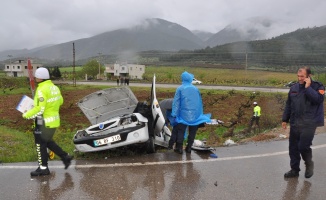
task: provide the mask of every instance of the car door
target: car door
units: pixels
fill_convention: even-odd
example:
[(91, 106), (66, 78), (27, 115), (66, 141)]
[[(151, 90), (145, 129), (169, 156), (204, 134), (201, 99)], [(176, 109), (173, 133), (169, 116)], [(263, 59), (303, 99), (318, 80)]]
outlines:
[(155, 139), (155, 144), (161, 145), (162, 146), (166, 146), (168, 145), (168, 141), (171, 135), (171, 131), (169, 129), (166, 125), (165, 119), (163, 114), (156, 96), (156, 77), (154, 73), (153, 79), (151, 93), (151, 106), (153, 118), (153, 124)]

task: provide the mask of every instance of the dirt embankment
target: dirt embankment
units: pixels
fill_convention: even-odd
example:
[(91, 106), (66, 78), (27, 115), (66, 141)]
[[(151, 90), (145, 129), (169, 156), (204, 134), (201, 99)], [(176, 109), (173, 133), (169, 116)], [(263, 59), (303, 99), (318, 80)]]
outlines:
[[(261, 133), (255, 136), (251, 137), (241, 140), (241, 143), (251, 142), (266, 141), (273, 140), (277, 140), (288, 139), (289, 135), (290, 128), (288, 125), (287, 129), (284, 129), (280, 127)], [(326, 126), (321, 126), (323, 127), (318, 127), (315, 134), (319, 134), (326, 133)], [(325, 123), (326, 125), (326, 120)]]
[[(236, 126), (247, 126), (252, 114), (253, 107), (249, 103), (249, 107), (243, 107), (243, 105), (248, 104), (248, 96), (240, 93), (236, 93), (231, 95), (218, 95), (207, 92), (207, 93), (202, 94), (204, 107), (204, 113), (212, 113), (212, 118), (219, 119), (227, 123), (236, 122)], [(82, 129), (89, 126), (90, 124), (88, 120), (81, 111), (77, 105), (77, 103), (80, 99), (89, 94), (98, 90), (99, 89), (82, 89), (65, 91), (63, 87), (62, 94), (64, 98), (64, 103), (60, 111), (62, 124), (62, 128), (71, 130)], [(23, 131), (32, 127), (32, 121), (23, 119), (20, 112), (15, 109), (22, 96), (23, 95), (11, 95), (9, 94), (1, 96), (0, 101), (0, 124), (9, 127)], [(261, 95), (254, 99), (259, 102), (262, 109), (262, 116), (260, 121), (261, 129), (264, 130), (272, 124), (280, 124), (283, 105), (279, 103), (279, 99), (270, 96), (266, 97)], [(267, 132), (263, 132), (252, 137), (244, 139), (241, 142), (254, 141), (258, 141), (276, 139), (282, 139), (282, 136), (288, 136), (289, 129), (285, 130), (278, 127)], [(147, 90), (136, 90), (135, 94), (139, 101), (150, 101), (150, 92)], [(167, 98), (173, 98), (174, 92), (158, 92), (157, 93), (159, 100)], [(318, 133), (326, 132), (326, 128), (318, 128)], [(205, 130), (214, 134), (214, 128)]]

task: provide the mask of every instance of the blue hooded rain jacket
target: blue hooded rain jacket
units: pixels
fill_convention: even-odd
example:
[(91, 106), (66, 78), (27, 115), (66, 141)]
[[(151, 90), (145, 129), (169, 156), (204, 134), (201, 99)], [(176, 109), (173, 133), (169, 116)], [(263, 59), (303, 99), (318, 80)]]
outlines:
[(181, 123), (187, 125), (193, 126), (212, 121), (210, 120), (211, 114), (203, 114), (203, 107), (201, 95), (197, 87), (196, 87), (191, 83), (194, 77), (192, 74), (185, 71), (181, 75), (182, 85), (177, 88), (173, 101), (172, 108), (172, 116), (176, 118), (176, 123)]

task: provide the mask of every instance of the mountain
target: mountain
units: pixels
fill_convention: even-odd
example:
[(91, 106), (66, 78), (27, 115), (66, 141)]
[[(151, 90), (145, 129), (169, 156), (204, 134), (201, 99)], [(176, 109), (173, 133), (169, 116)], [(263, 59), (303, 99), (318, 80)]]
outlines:
[(35, 51), (24, 51), (20, 53), (18, 52), (12, 53), (17, 57), (21, 56), (36, 57), (42, 59), (47, 59), (54, 60), (58, 59), (63, 60), (73, 60), (73, 42), (75, 45), (75, 56), (76, 60), (83, 59), (96, 56), (100, 53), (104, 55), (126, 52), (134, 52), (154, 50), (167, 51), (192, 50), (203, 48), (204, 46), (202, 41), (190, 31), (182, 26), (165, 20), (154, 18), (156, 19), (146, 19), (143, 23), (133, 27), (106, 32), (92, 37), (77, 40), (65, 43), (54, 45)]
[(274, 23), (270, 20), (265, 18), (255, 17), (253, 18), (252, 18), (241, 21), (236, 22), (231, 24), (227, 26), (222, 30), (218, 32), (212, 36), (206, 41), (206, 45), (212, 47), (219, 45), (241, 41), (249, 41), (256, 40), (267, 39), (267, 34), (270, 30), (273, 24)]
[[(237, 51), (260, 52), (273, 52), (278, 53), (289, 54), (288, 56), (294, 57), (294, 53), (298, 55), (303, 56), (314, 53), (320, 54), (322, 57), (326, 50), (326, 26), (320, 26), (322, 27), (302, 28), (297, 30), (289, 33), (285, 33), (279, 36), (270, 39), (253, 41), (245, 42), (240, 42), (219, 46), (226, 49), (237, 49)], [(217, 50), (219, 47), (216, 47)], [(322, 59), (325, 60), (325, 58)]]
[[(17, 58), (18, 57), (22, 55), (26, 55), (30, 54), (30, 53), (39, 51), (45, 48), (52, 46), (54, 44), (48, 44), (50, 45), (45, 45), (35, 48), (28, 50), (29, 49), (13, 50), (8, 50), (0, 52), (0, 60), (10, 59), (10, 56), (13, 56)], [(24, 57), (26, 56), (22, 56)]]
[[(326, 51), (326, 26), (320, 26), (322, 27), (303, 28), (268, 39), (251, 41), (242, 41), (224, 44), (225, 45), (219, 45), (212, 48), (208, 47), (204, 49), (187, 52), (189, 56), (187, 57), (181, 54), (177, 55), (175, 54), (171, 56), (175, 63), (193, 63), (194, 59), (198, 63), (202, 62), (205, 66), (212, 66), (217, 67), (213, 64), (228, 64), (228, 66), (244, 66), (244, 63), (251, 63), (249, 64), (256, 67), (267, 68), (273, 66), (279, 69), (285, 66), (290, 68), (286, 70), (295, 70), (297, 66), (307, 66), (316, 67), (315, 70), (320, 70), (317, 72), (325, 72), (326, 59), (325, 55)], [(165, 60), (171, 59), (169, 56)]]
[[(102, 57), (114, 54), (119, 56), (132, 57), (138, 52), (154, 51), (158, 52), (163, 51), (172, 51), (176, 52), (182, 50), (192, 51), (195, 50), (200, 50), (208, 46), (212, 48), (227, 44), (231, 44), (218, 49), (223, 49), (230, 48), (240, 50), (242, 47), (248, 50), (258, 48), (253, 44), (248, 47), (248, 41), (258, 41), (273, 37), (275, 30), (279, 28), (280, 24), (266, 18), (258, 17), (235, 22), (227, 26), (222, 30), (214, 34), (197, 30), (192, 32), (181, 25), (158, 18), (144, 20), (143, 22), (136, 26), (107, 32), (87, 38), (80, 39), (60, 44), (56, 44), (43, 46), (33, 49), (11, 50), (0, 52), (0, 60), (4, 60), (0, 64), (0, 69), (3, 62), (9, 62), (9, 59), (22, 59), (29, 57), (47, 64), (52, 63), (56, 65), (59, 63), (71, 64), (73, 57), (73, 42), (75, 45), (75, 53), (76, 63), (80, 64), (85, 62), (89, 59), (103, 55)], [(297, 45), (298, 48), (315, 48), (315, 44), (323, 40), (317, 39), (312, 46), (294, 43), (296, 40), (306, 41), (301, 38), (297, 39), (290, 38), (283, 39), (289, 46)], [(263, 45), (265, 49), (255, 49), (258, 51), (265, 51), (271, 47), (281, 43), (275, 40), (270, 40), (267, 46)], [(278, 39), (289, 36), (283, 34)], [(110, 61), (114, 60), (116, 59), (113, 55)], [(294, 36), (301, 33), (293, 32)], [(317, 29), (307, 31), (317, 32)], [(304, 36), (307, 30), (302, 30)], [(7, 55), (12, 55), (12, 58)]]
[(206, 41), (211, 37), (215, 34), (214, 33), (203, 31), (197, 30), (193, 30), (192, 33), (194, 34), (203, 41), (205, 42)]

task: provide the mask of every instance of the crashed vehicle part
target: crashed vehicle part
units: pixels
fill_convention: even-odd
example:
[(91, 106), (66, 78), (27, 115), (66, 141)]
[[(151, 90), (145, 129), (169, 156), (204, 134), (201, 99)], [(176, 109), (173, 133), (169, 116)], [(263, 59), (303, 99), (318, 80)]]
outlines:
[(129, 114), (132, 114), (136, 108), (138, 103), (137, 99), (131, 90), (127, 87), (120, 88), (111, 88), (95, 92), (91, 94), (86, 96), (78, 102), (78, 105), (88, 119), (91, 123), (93, 125), (100, 123), (113, 118), (118, 117)]
[(88, 118), (92, 125), (86, 129), (77, 131), (73, 139), (73, 141), (77, 150), (83, 152), (91, 152), (111, 149), (131, 145), (141, 145), (146, 147), (147, 153), (155, 153), (155, 145), (166, 147), (171, 136), (171, 133), (168, 127), (166, 126), (164, 118), (156, 97), (155, 86), (155, 75), (154, 75), (151, 94), (151, 105), (149, 105), (145, 102), (139, 102), (129, 87), (110, 88), (96, 92), (86, 96), (78, 102), (78, 105), (87, 118)]

